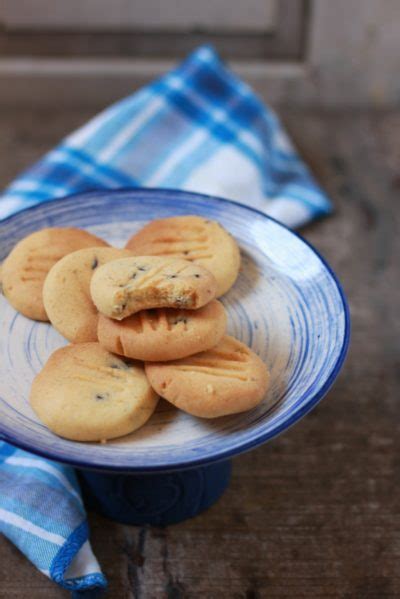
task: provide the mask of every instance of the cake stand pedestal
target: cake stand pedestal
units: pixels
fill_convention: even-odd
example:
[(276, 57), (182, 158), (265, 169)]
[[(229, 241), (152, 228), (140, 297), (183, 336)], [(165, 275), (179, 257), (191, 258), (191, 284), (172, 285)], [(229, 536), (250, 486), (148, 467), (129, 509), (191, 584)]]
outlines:
[(95, 511), (111, 519), (125, 524), (163, 526), (174, 524), (195, 516), (215, 503), (223, 493), (229, 484), (231, 472), (231, 460), (191, 469), (145, 474), (114, 474), (83, 470), (77, 471), (87, 508)]

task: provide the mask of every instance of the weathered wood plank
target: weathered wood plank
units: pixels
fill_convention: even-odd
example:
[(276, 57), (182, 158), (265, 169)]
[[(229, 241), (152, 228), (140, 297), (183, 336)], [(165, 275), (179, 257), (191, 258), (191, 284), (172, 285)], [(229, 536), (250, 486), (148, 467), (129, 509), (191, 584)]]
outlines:
[[(110, 581), (110, 597), (121, 599), (197, 598), (236, 599), (278, 599), (308, 598), (382, 599), (400, 597), (400, 528), (398, 403), (399, 333), (398, 309), (400, 294), (398, 281), (399, 231), (400, 113), (344, 113), (292, 112), (287, 110), (282, 113), (292, 135), (323, 186), (333, 198), (337, 209), (334, 216), (307, 228), (304, 233), (330, 261), (339, 274), (350, 299), (353, 329), (349, 358), (337, 384), (320, 406), (284, 435), (258, 449), (236, 459), (231, 487), (218, 504), (196, 519), (165, 530), (120, 526), (95, 515), (90, 516), (93, 545)], [(0, 184), (4, 184), (58, 140), (63, 135), (88, 118), (88, 112), (45, 112), (46, 128), (43, 114), (11, 113), (0, 115)], [(6, 540), (0, 540), (0, 598), (23, 599), (62, 598), (68, 596), (39, 574)]]

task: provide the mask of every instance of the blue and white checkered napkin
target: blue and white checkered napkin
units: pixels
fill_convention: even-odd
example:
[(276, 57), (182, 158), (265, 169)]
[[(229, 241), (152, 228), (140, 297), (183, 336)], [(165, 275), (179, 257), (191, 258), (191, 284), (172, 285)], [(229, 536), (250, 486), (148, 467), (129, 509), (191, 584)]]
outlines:
[[(294, 228), (331, 211), (330, 203), (294, 150), (278, 119), (254, 94), (251, 89), (225, 67), (211, 48), (202, 46), (177, 68), (140, 91), (112, 106), (67, 138), (8, 187), (0, 200), (0, 219), (29, 206), (55, 198), (95, 188), (115, 188), (136, 186), (178, 188), (226, 197), (256, 207)], [(74, 590), (104, 585), (105, 581), (89, 546), (86, 517), (75, 476), (70, 469), (14, 449), (3, 442), (0, 450), (0, 528), (31, 560), (42, 571), (60, 585)]]
[(201, 47), (176, 69), (138, 92), (107, 109), (69, 137), (9, 186), (0, 202), (0, 219), (30, 205), (94, 188), (115, 188), (136, 186), (174, 188), (213, 194), (251, 205), (294, 227), (330, 212), (330, 204), (293, 148), (277, 117), (260, 100), (251, 89), (224, 66), (211, 48)]
[(61, 586), (72, 591), (76, 597), (89, 597), (94, 592), (87, 589), (98, 589), (106, 586), (106, 581), (94, 556), (88, 540), (89, 534), (85, 510), (74, 471), (70, 468), (36, 456), (0, 441), (0, 531), (14, 543), (34, 564), (43, 573)]

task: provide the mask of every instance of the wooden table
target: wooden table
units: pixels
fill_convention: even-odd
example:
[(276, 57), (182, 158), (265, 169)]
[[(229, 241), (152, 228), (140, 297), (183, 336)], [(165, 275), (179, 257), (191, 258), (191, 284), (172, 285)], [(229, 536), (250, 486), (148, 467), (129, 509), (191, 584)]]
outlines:
[[(302, 233), (325, 255), (339, 275), (350, 300), (352, 319), (352, 341), (349, 355), (339, 380), (323, 402), (296, 426), (268, 444), (235, 460), (232, 484), (219, 503), (195, 519), (166, 529), (126, 527), (90, 514), (93, 547), (110, 582), (110, 597), (118, 599), (175, 599), (342, 598), (377, 599), (400, 597), (399, 399), (399, 239), (400, 145), (400, 113), (329, 113), (282, 111), (282, 116), (304, 156), (335, 203), (336, 215), (306, 228)], [(64, 135), (91, 116), (86, 112), (47, 111), (43, 113), (3, 113), (0, 118), (0, 185), (4, 185)], [(6, 539), (0, 540), (0, 598), (39, 599), (69, 596), (39, 573)]]

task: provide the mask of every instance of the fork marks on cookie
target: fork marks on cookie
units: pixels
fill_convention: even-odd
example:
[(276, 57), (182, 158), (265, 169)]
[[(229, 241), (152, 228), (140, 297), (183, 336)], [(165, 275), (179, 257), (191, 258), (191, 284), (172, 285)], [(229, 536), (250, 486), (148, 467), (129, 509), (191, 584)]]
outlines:
[(88, 362), (79, 358), (75, 358), (75, 361), (80, 371), (71, 375), (71, 380), (77, 380), (85, 382), (99, 384), (97, 385), (105, 384), (114, 391), (123, 391), (126, 387), (127, 373), (127, 369), (119, 369), (112, 366), (104, 366)]
[(187, 323), (188, 318), (185, 312), (177, 310), (172, 312), (162, 308), (149, 310), (144, 310), (131, 317), (130, 325), (137, 334), (148, 334), (157, 331), (171, 331), (176, 325), (181, 325), (183, 331), (187, 331), (188, 327)]
[(190, 372), (197, 372), (214, 376), (221, 376), (227, 378), (238, 379), (244, 381), (248, 380), (248, 356), (243, 352), (227, 352), (223, 351), (209, 350), (198, 355), (186, 358), (184, 363), (173, 366), (178, 370)]
[(22, 266), (20, 278), (22, 282), (35, 282), (42, 281), (55, 263), (64, 256), (58, 251), (56, 252), (41, 248), (36, 248), (31, 250), (26, 259), (26, 263)]
[(213, 257), (211, 250), (212, 241), (205, 226), (192, 226), (184, 228), (176, 228), (169, 234), (159, 237), (155, 237), (150, 243), (145, 245), (143, 251), (147, 251), (151, 255), (168, 256), (185, 259), (189, 261), (193, 261), (201, 259), (209, 259)]
[(234, 379), (244, 381), (248, 380), (247, 374), (243, 370), (243, 374), (235, 372), (225, 367), (218, 367), (214, 364), (205, 365), (191, 365), (187, 364), (187, 365), (174, 366), (174, 369), (180, 371), (194, 373), (199, 373), (205, 375)]

